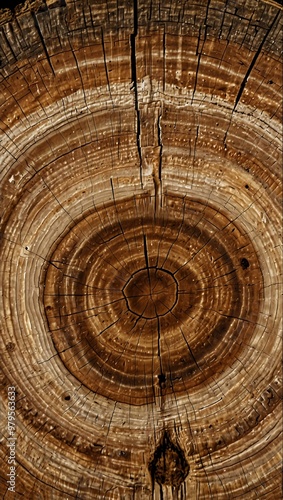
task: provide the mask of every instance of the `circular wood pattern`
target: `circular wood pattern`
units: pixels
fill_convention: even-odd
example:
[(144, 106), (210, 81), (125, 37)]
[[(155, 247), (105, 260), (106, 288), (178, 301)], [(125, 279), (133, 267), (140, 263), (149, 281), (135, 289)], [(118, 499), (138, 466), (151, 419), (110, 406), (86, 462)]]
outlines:
[[(2, 289), (0, 361), (1, 401), (0, 498), (61, 499), (218, 499), (281, 499), (281, 438), (282, 214), (281, 47), (282, 10), (276, 1), (225, 2), (129, 1), (110, 2), (35, 1), (10, 11), (0, 11), (1, 239), (0, 273)], [(16, 389), (16, 494), (8, 490), (8, 386)]]
[(137, 315), (139, 319), (157, 319), (168, 314), (174, 307), (178, 300), (178, 284), (173, 274), (165, 269), (154, 267), (149, 267), (146, 261), (147, 267), (142, 268), (133, 273), (123, 288), (123, 293), (127, 304), (128, 310)]
[[(52, 335), (52, 341), (67, 370), (92, 391), (119, 402), (138, 405), (156, 402), (156, 389), (160, 377), (164, 377), (163, 393), (183, 394), (185, 389), (189, 391), (198, 384), (205, 382), (237, 359), (238, 352), (250, 339), (258, 320), (263, 286), (262, 276), (255, 249), (246, 234), (242, 235), (236, 224), (205, 203), (175, 196), (164, 195), (163, 206), (158, 217), (154, 210), (150, 196), (126, 199), (93, 212), (76, 223), (64, 236), (60, 235), (58, 247), (46, 259), (49, 265), (43, 266), (44, 302), (48, 330)], [(203, 388), (205, 400), (206, 384)]]

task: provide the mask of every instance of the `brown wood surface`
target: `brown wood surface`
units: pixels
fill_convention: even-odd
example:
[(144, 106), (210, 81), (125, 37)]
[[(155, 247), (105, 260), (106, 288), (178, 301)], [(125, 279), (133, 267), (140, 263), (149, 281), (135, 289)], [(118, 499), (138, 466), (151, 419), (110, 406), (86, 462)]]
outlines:
[[(0, 385), (0, 497), (7, 499), (117, 499), (127, 500), (214, 499), (281, 500), (282, 420), (281, 325), (282, 321), (282, 11), (279, 2), (248, 0), (201, 0), (197, 1), (157, 0), (36, 0), (0, 13), (0, 121), (1, 189), (0, 266), (1, 288)], [(8, 491), (8, 388), (12, 385), (16, 390), (16, 492)]]

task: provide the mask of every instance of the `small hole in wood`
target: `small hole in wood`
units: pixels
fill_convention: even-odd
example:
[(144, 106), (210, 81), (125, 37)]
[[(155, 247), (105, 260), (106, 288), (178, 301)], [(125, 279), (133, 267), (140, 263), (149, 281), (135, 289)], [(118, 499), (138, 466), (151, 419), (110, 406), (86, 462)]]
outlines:
[(245, 270), (250, 266), (249, 262), (246, 258), (242, 258), (240, 262), (242, 269)]
[(166, 378), (165, 374), (162, 373), (158, 375), (158, 382), (160, 387), (163, 386), (166, 382)]

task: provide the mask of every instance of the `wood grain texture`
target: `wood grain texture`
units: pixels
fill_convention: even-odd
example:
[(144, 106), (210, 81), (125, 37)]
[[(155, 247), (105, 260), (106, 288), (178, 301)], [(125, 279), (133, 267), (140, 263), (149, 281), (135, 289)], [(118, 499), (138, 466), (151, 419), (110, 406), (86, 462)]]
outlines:
[[(0, 387), (1, 391), (0, 422), (0, 498), (145, 500), (201, 499), (281, 499), (282, 379), (281, 363), (282, 287), (282, 9), (277, 1), (245, 1), (97, 0), (37, 0), (0, 13), (0, 115), (1, 187), (0, 268), (1, 286)], [(8, 389), (16, 387), (16, 490), (8, 491)]]

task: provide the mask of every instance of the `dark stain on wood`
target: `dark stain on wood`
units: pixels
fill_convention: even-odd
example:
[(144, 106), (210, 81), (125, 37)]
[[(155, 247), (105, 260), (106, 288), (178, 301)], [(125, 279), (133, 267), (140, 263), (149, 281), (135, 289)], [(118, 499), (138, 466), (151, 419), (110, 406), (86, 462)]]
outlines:
[(149, 463), (149, 469), (152, 479), (152, 483), (156, 482), (161, 485), (165, 485), (179, 488), (187, 476), (190, 470), (190, 467), (183, 451), (178, 444), (173, 444), (167, 431), (165, 431), (159, 445), (156, 449), (152, 458)]

